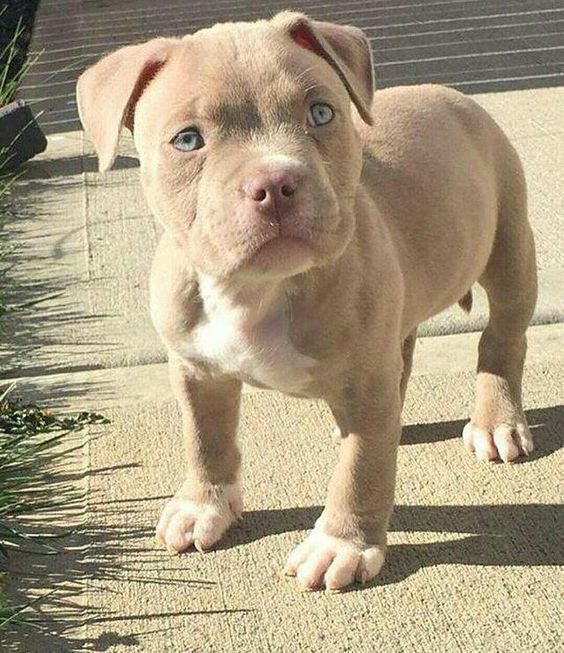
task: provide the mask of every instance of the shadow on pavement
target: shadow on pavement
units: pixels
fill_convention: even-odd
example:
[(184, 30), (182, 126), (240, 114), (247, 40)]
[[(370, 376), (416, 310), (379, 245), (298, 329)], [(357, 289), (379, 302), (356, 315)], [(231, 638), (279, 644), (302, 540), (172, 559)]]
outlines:
[[(33, 618), (39, 628), (20, 627), (6, 634), (4, 651), (12, 653), (29, 653), (34, 650), (43, 653), (68, 653), (85, 650), (103, 651), (138, 646), (139, 636), (169, 630), (174, 626), (165, 626), (152, 631), (145, 628), (138, 634), (131, 628), (126, 636), (113, 631), (111, 624), (117, 622), (139, 622), (161, 624), (158, 620), (190, 616), (186, 611), (164, 611), (151, 605), (152, 611), (140, 609), (139, 614), (128, 615), (108, 610), (106, 596), (115, 590), (108, 585), (116, 580), (142, 587), (145, 592), (159, 584), (176, 585), (186, 591), (193, 589), (203, 590), (216, 584), (212, 581), (174, 578), (167, 567), (167, 555), (156, 551), (153, 542), (154, 529), (153, 524), (135, 529), (124, 525), (121, 518), (128, 508), (121, 506), (100, 510), (105, 523), (95, 524), (87, 522), (79, 525), (70, 533), (54, 526), (49, 530), (59, 538), (49, 540), (61, 553), (50, 555), (30, 553), (11, 555), (8, 591), (12, 605), (27, 603), (31, 597), (44, 597), (26, 617)], [(64, 514), (53, 514), (52, 518), (55, 522), (73, 511), (79, 516), (85, 507), (79, 501), (68, 507)], [(92, 624), (101, 624), (108, 630), (94, 638), (88, 637), (85, 628)], [(78, 472), (74, 480), (67, 474), (56, 478), (56, 483), (65, 483), (82, 478)], [(112, 470), (92, 470), (87, 475), (109, 474)], [(209, 610), (210, 615), (239, 611), (238, 610)], [(202, 614), (207, 611), (197, 611), (192, 614)]]
[[(112, 312), (93, 309), (92, 296), (102, 288), (111, 286), (117, 282), (111, 274), (100, 274), (91, 284), (88, 233), (88, 226), (82, 223), (84, 173), (98, 169), (95, 156), (77, 157), (34, 161), (24, 169), (12, 195), (1, 202), (0, 248), (4, 253), (0, 274), (2, 302), (10, 308), (3, 318), (3, 337), (0, 346), (0, 379), (70, 370), (76, 371), (102, 367), (104, 356), (122, 355), (127, 346), (129, 333), (119, 329), (121, 307), (118, 303)], [(139, 167), (138, 159), (130, 156), (119, 156), (116, 167), (123, 169)], [(115, 225), (119, 218), (109, 214), (106, 221)], [(137, 217), (131, 217), (131, 230), (135, 229)], [(107, 185), (118, 182), (106, 180)]]
[[(564, 563), (564, 554), (557, 532), (564, 516), (564, 507), (557, 504), (503, 504), (505, 505), (422, 506), (396, 505), (389, 532), (469, 533), (468, 537), (441, 543), (405, 544), (391, 546), (389, 556), (391, 569), (381, 577), (388, 582), (399, 582), (422, 567), (440, 564), (460, 564), (494, 566), (522, 566), (559, 565)], [(311, 529), (323, 509), (323, 505), (306, 507), (246, 512), (243, 521), (229, 531), (220, 548), (240, 546), (271, 535)]]
[[(57, 177), (68, 177), (78, 175), (85, 173), (94, 173), (98, 172), (98, 164), (97, 157), (90, 155), (76, 156), (63, 158), (43, 159), (39, 161), (35, 160), (30, 161), (25, 167), (24, 178), (25, 182), (29, 182), (40, 179), (53, 179)], [(120, 155), (116, 157), (112, 167), (113, 170), (135, 168), (139, 168), (139, 160), (132, 156)]]
[[(45, 186), (40, 180), (26, 182), (19, 180), (14, 198), (3, 208), (3, 217), (0, 229), (0, 247), (8, 252), (3, 261), (1, 276), (3, 301), (11, 308), (3, 319), (4, 335), (0, 353), (0, 378), (13, 378), (24, 374), (28, 375), (41, 368), (39, 362), (42, 348), (57, 341), (57, 335), (68, 325), (80, 330), (86, 323), (99, 321), (103, 316), (90, 316), (66, 294), (68, 289), (77, 283), (72, 270), (60, 260), (48, 237), (57, 232), (58, 225), (51, 224), (49, 213), (40, 208), (42, 204), (39, 199)], [(73, 253), (79, 251), (77, 243), (72, 241), (71, 234), (66, 230), (60, 232), (60, 248), (66, 247)], [(77, 343), (77, 349), (84, 345)]]
[[(53, 514), (54, 532), (58, 520), (75, 516), (77, 525), (71, 533), (59, 529), (60, 540), (52, 540), (61, 553), (54, 555), (16, 555), (11, 558), (12, 599), (17, 603), (55, 589), (37, 608), (44, 628), (40, 631), (21, 628), (11, 634), (6, 651), (18, 653), (40, 650), (44, 653), (64, 653), (77, 650), (104, 651), (139, 646), (141, 637), (162, 630), (119, 633), (112, 628), (113, 623), (123, 622), (161, 625), (160, 619), (165, 620), (164, 630), (170, 629), (170, 618), (186, 618), (199, 613), (225, 614), (233, 610), (165, 611), (149, 602), (132, 614), (113, 613), (106, 608), (108, 592), (115, 592), (116, 582), (136, 586), (141, 595), (160, 585), (179, 587), (183, 591), (205, 591), (214, 587), (217, 581), (185, 576), (197, 570), (198, 552), (172, 562), (154, 541), (154, 522), (166, 496), (116, 497), (107, 501), (107, 491), (93, 491), (89, 477), (104, 477), (102, 487), (111, 481), (113, 475), (138, 468), (139, 464), (133, 461), (110, 467), (86, 470), (80, 465), (69, 468), (67, 460), (63, 469), (53, 471), (51, 483), (55, 494), (59, 487), (84, 488), (64, 505), (64, 513)], [(564, 555), (558, 534), (564, 511), (561, 505), (540, 503), (477, 505), (397, 505), (389, 529), (393, 533), (461, 534), (457, 539), (390, 545), (387, 564), (373, 585), (398, 584), (422, 568), (446, 564), (513, 567), (552, 566), (564, 563)], [(229, 531), (218, 549), (234, 549), (274, 535), (311, 529), (323, 506), (247, 511), (243, 520)], [(531, 424), (537, 424), (536, 441), (539, 458), (558, 450), (563, 412), (560, 406), (528, 412)], [(406, 442), (434, 442), (459, 432), (460, 421), (406, 427)], [(106, 632), (88, 640), (88, 625), (106, 627)], [(95, 433), (88, 438), (104, 436)]]
[[(562, 445), (561, 434), (555, 437), (548, 426), (564, 422), (564, 406), (559, 405), (552, 407), (525, 411), (526, 417), (535, 441), (535, 451), (529, 457), (521, 459), (519, 464), (525, 464), (546, 456), (560, 449)], [(401, 445), (413, 445), (436, 442), (452, 439), (461, 438), (462, 431), (468, 420), (459, 420), (457, 421), (420, 424), (404, 426), (402, 432)]]

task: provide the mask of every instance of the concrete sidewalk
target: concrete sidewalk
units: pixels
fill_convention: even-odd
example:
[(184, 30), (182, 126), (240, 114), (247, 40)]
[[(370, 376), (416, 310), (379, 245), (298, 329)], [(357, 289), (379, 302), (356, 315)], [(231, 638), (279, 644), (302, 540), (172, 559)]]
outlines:
[(392, 523), (388, 563), (375, 584), (340, 594), (299, 592), (294, 580), (279, 575), (288, 552), (302, 539), (320, 513), (329, 471), (336, 461), (336, 449), (329, 437), (333, 420), (320, 403), (285, 399), (278, 394), (258, 392), (244, 394), (240, 432), (247, 513), (216, 551), (170, 558), (154, 541), (153, 528), (165, 500), (182, 480), (179, 414), (168, 390), (164, 364), (45, 376), (30, 383), (38, 394), (61, 403), (102, 410), (112, 423), (83, 442), (82, 455), (66, 462), (65, 476), (84, 492), (84, 500), (71, 511), (81, 528), (65, 541), (65, 555), (18, 560), (16, 583), (40, 593), (55, 585), (60, 590), (43, 610), (53, 629), (48, 637), (20, 630), (8, 651), (43, 653), (88, 650), (100, 651), (187, 652), (386, 651), (554, 651), (559, 649), (562, 606), (558, 599), (562, 578), (559, 566), (564, 562), (558, 529), (562, 516), (557, 475), (563, 422), (562, 407), (558, 405), (564, 381), (561, 359), (562, 325), (533, 327), (530, 359), (525, 380), (528, 415), (536, 440), (536, 455), (519, 465), (479, 465), (463, 450), (459, 436), (471, 404), (476, 333), (422, 339), (405, 411), (405, 426), (399, 458), (397, 505)]
[[(470, 319), (456, 308), (430, 321), (418, 343), (399, 459), (397, 506), (392, 523), (388, 564), (375, 584), (340, 594), (300, 593), (294, 580), (279, 576), (286, 556), (304, 536), (320, 512), (336, 450), (329, 437), (333, 421), (321, 403), (288, 399), (270, 392), (245, 392), (239, 436), (244, 455), (245, 516), (216, 552), (171, 558), (157, 546), (152, 531), (165, 500), (179, 485), (183, 471), (178, 412), (170, 395), (163, 351), (148, 321), (147, 274), (158, 233), (141, 193), (132, 141), (125, 139), (115, 170), (100, 177), (91, 146), (78, 131), (53, 130), (47, 151), (30, 165), (18, 189), (19, 209), (1, 237), (17, 245), (10, 280), (14, 301), (43, 299), (33, 310), (14, 315), (7, 344), (0, 351), (1, 369), (20, 379), (21, 391), (61, 410), (90, 409), (104, 412), (112, 423), (75, 436), (76, 451), (53, 476), (53, 483), (70, 484), (79, 492), (76, 501), (51, 519), (63, 529), (75, 526), (62, 555), (13, 558), (13, 594), (41, 594), (55, 586), (57, 591), (41, 608), (50, 627), (48, 635), (20, 629), (5, 646), (14, 653), (62, 653), (67, 651), (160, 652), (381, 651), (556, 651), (562, 647), (561, 568), (564, 559), (558, 529), (562, 523), (558, 478), (563, 427), (564, 336), (562, 212), (564, 121), (564, 88), (543, 88), (476, 95), (506, 130), (524, 161), (529, 184), (531, 213), (538, 249), (541, 290), (525, 375), (525, 404), (536, 442), (536, 454), (519, 465), (479, 465), (461, 449), (460, 432), (472, 406), (477, 341), (487, 313), (481, 295)], [(106, 24), (103, 9), (87, 12), (83, 1), (73, 19), (77, 38)], [(56, 23), (55, 3), (45, 2), (37, 21), (36, 50)], [(168, 32), (174, 8), (163, 7), (161, 29)], [(123, 2), (124, 11), (133, 11), (134, 2)], [(232, 10), (235, 2), (214, 3)]]

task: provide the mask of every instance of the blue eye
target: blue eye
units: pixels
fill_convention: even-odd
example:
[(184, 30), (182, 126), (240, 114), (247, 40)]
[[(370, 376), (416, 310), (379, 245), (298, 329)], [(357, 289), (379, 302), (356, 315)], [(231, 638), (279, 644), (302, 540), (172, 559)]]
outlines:
[(203, 147), (205, 145), (203, 138), (198, 130), (194, 128), (190, 128), (180, 132), (173, 138), (172, 143), (176, 149), (185, 152), (194, 151)]
[(332, 108), (328, 104), (320, 103), (316, 103), (311, 106), (308, 112), (308, 122), (313, 126), (321, 126), (329, 123), (333, 119), (334, 113)]

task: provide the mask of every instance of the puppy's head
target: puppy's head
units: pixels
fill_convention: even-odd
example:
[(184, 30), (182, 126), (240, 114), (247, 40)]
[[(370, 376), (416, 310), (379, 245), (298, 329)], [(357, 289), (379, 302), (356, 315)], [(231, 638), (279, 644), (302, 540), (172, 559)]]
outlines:
[(155, 39), (144, 44), (126, 47), (102, 59), (80, 77), (77, 88), (80, 117), (96, 148), (102, 170), (112, 166), (122, 125), (132, 130), (140, 158), (142, 182), (153, 213), (186, 249), (194, 267), (207, 274), (222, 278), (236, 274), (291, 276), (338, 258), (350, 240), (354, 227), (354, 202), (362, 165), (362, 151), (351, 113), (351, 100), (364, 122), (371, 122), (373, 76), (369, 44), (360, 29), (311, 21), (303, 15), (284, 12), (268, 22), (220, 24), (181, 39)]

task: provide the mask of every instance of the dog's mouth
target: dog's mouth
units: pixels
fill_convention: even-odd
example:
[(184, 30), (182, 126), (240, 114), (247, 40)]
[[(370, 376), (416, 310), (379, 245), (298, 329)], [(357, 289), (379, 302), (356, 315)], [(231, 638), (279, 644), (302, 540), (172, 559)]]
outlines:
[(245, 269), (259, 271), (266, 274), (272, 274), (284, 276), (292, 276), (305, 271), (313, 266), (315, 258), (314, 250), (309, 242), (298, 236), (279, 234), (263, 242), (247, 260), (244, 265)]

